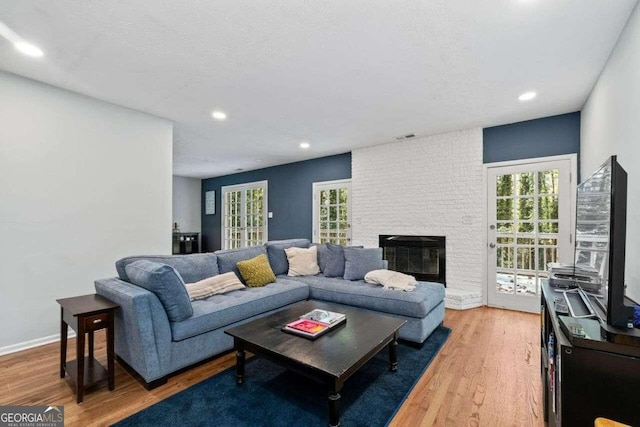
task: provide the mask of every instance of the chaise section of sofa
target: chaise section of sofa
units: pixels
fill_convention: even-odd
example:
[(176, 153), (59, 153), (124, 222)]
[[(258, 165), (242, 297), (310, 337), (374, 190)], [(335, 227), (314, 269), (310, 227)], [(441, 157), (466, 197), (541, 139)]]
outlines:
[(444, 287), (441, 283), (418, 282), (414, 291), (410, 292), (385, 289), (378, 285), (370, 284), (362, 280), (351, 281), (340, 278), (318, 275), (293, 278), (310, 286), (310, 299), (326, 301), (363, 308), (391, 315), (408, 321), (399, 331), (399, 337), (405, 340), (420, 344), (443, 322), (445, 313), (444, 306)]

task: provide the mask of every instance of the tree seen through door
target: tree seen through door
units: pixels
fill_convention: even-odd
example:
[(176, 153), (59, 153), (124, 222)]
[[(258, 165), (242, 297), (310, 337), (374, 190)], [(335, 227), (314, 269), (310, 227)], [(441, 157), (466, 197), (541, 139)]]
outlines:
[(339, 188), (321, 189), (319, 193), (320, 200), (318, 221), (319, 227), (319, 243), (332, 243), (342, 245), (347, 245), (350, 241), (348, 230), (350, 226), (348, 219), (348, 188), (344, 187)]
[(500, 293), (528, 295), (539, 295), (540, 289), (539, 279), (546, 277), (547, 263), (558, 261), (558, 180), (559, 172), (556, 168), (549, 170), (500, 175), (496, 176), (496, 268), (496, 291)]

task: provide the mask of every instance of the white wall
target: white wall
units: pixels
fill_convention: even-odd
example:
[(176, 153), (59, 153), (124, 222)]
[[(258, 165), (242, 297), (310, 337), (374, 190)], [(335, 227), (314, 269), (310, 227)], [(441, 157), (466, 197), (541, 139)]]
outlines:
[(201, 232), (201, 179), (173, 176), (173, 202), (172, 206), (173, 218), (173, 223), (177, 222), (181, 232)]
[(640, 6), (636, 6), (617, 44), (586, 103), (582, 111), (581, 120), (581, 170), (584, 178), (592, 172), (611, 155), (616, 154), (619, 162), (628, 173), (627, 243), (626, 250), (626, 277), (628, 296), (640, 303)]
[(483, 291), (484, 240), (483, 214), (484, 198), (482, 152), (482, 130), (478, 128), (355, 150), (352, 154), (352, 181), (353, 243), (377, 248), (379, 234), (446, 235), (446, 261), (447, 287)]
[(93, 280), (115, 275), (114, 261), (123, 256), (139, 253), (171, 253), (172, 122), (164, 120), (6, 73), (0, 73), (0, 254), (0, 319), (4, 325), (0, 330), (0, 354), (55, 339), (59, 333), (59, 307), (55, 299), (94, 292)]

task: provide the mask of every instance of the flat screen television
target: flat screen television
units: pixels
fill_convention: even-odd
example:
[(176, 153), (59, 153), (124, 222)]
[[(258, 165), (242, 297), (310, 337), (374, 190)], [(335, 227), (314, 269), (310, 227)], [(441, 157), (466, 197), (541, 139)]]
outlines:
[(625, 305), (625, 262), (627, 191), (627, 174), (617, 161), (617, 156), (612, 156), (577, 187), (575, 250), (575, 269), (595, 270), (600, 278), (601, 287), (594, 299), (600, 309), (607, 324), (616, 328), (627, 328), (633, 324), (633, 307)]

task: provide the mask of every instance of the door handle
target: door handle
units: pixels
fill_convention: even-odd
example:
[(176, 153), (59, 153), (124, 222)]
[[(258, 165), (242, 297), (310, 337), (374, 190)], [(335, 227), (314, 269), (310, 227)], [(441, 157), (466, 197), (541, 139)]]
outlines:
[(494, 248), (496, 247), (496, 244), (492, 242), (492, 243), (489, 244), (489, 247), (493, 249)]

